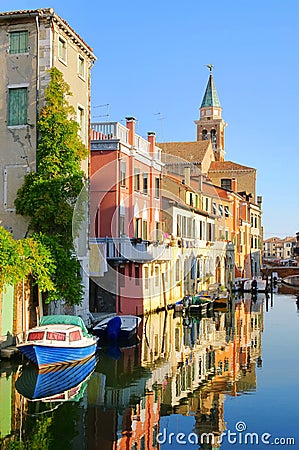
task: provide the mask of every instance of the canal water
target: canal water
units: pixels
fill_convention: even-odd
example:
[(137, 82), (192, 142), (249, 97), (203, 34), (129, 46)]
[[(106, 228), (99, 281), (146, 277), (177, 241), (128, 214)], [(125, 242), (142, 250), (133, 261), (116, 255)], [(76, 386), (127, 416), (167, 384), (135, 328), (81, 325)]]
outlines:
[(140, 339), (137, 344), (126, 347), (101, 348), (96, 358), (86, 364), (68, 368), (62, 371), (37, 373), (31, 365), (0, 362), (0, 449), (106, 450), (199, 449), (265, 448), (272, 444), (277, 448), (299, 448), (298, 376), (299, 372), (298, 346), (299, 340), (299, 316), (294, 295), (278, 293), (268, 297), (261, 295), (254, 299), (247, 294), (200, 316), (190, 316), (172, 311), (151, 315), (143, 319), (140, 330)]

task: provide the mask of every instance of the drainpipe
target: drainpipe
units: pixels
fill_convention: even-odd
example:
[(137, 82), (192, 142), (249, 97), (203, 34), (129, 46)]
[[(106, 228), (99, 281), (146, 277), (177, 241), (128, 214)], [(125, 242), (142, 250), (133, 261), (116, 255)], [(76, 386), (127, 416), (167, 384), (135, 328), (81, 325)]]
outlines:
[[(36, 150), (38, 146), (38, 134), (37, 125), (39, 114), (39, 93), (40, 87), (39, 66), (39, 38), (40, 34), (39, 25), (39, 20), (38, 16), (35, 17), (36, 21), (36, 26), (37, 36), (36, 43), (37, 47), (36, 56), (37, 54), (36, 63), (36, 130), (35, 128), (36, 136)], [(38, 162), (36, 156), (36, 171), (37, 169)]]

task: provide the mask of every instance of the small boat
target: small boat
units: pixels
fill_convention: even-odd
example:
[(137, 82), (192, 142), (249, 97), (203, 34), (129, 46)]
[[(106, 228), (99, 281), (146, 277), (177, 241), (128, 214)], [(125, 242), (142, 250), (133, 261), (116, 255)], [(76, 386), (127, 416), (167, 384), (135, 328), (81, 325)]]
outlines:
[(190, 301), (189, 312), (192, 313), (196, 312), (195, 313), (199, 312), (203, 313), (205, 312), (213, 306), (215, 299), (214, 295), (212, 295), (207, 291), (201, 291), (201, 292), (192, 296), (189, 296)]
[(251, 281), (250, 278), (246, 278), (238, 277), (237, 278), (236, 277), (233, 285), (232, 288), (233, 293), (234, 292), (243, 292), (244, 288), (244, 286), (245, 282), (250, 281)]
[(82, 392), (86, 386), (86, 382), (94, 370), (98, 359), (94, 355), (83, 362), (78, 362), (66, 365), (61, 365), (40, 370), (35, 366), (29, 364), (22, 366), (19, 377), (16, 381), (15, 387), (20, 394), (29, 400), (33, 401), (54, 402), (76, 401), (81, 398)]
[(227, 306), (227, 304), (229, 297), (229, 292), (227, 291), (220, 291), (216, 298), (215, 297), (215, 302), (214, 306)]
[(92, 331), (94, 335), (99, 337), (100, 340), (113, 342), (118, 341), (128, 341), (133, 339), (137, 337), (138, 328), (141, 322), (141, 318), (137, 316), (131, 315), (123, 315), (119, 316), (117, 315), (113, 317), (108, 317), (102, 320), (94, 327)]
[(263, 280), (261, 276), (257, 276), (259, 277), (255, 277), (252, 279), (247, 280), (244, 282), (243, 291), (246, 292), (250, 292), (254, 291), (259, 292), (266, 292), (266, 280)]
[(38, 367), (42, 367), (82, 361), (89, 358), (96, 353), (97, 345), (97, 338), (89, 334), (85, 326), (83, 321), (80, 317), (64, 315), (54, 315), (52, 316), (45, 316), (41, 318), (40, 325), (27, 331), (25, 342), (21, 343), (17, 345), (18, 349), (30, 360), (35, 363)]

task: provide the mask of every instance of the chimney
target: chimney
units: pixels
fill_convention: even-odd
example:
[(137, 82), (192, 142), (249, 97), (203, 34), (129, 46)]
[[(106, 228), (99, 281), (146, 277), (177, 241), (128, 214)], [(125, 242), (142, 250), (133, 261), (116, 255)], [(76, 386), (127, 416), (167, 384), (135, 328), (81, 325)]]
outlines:
[(149, 150), (152, 155), (155, 153), (156, 134), (154, 133), (156, 132), (148, 132), (148, 141), (150, 144), (150, 148)]
[(129, 130), (128, 137), (128, 143), (132, 146), (134, 146), (135, 135), (135, 131), (136, 119), (133, 117), (126, 117), (126, 126)]
[(237, 192), (237, 180), (236, 178), (232, 178), (231, 181), (231, 189), (233, 192)]
[(190, 176), (191, 168), (189, 166), (185, 166), (187, 167), (184, 167), (184, 180), (186, 185), (189, 186), (190, 186)]
[(197, 167), (199, 175), (199, 184), (198, 188), (200, 193), (202, 193), (203, 176), (202, 174), (201, 167)]
[(262, 196), (257, 196), (257, 203), (260, 208), (262, 204)]

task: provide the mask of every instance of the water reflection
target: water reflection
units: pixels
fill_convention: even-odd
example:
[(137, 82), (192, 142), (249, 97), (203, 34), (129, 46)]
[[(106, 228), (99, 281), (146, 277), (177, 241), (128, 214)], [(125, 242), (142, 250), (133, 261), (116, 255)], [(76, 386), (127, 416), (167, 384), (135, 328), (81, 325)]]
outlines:
[[(88, 388), (88, 438), (89, 448), (100, 448), (104, 450), (113, 448), (144, 449), (153, 449), (158, 447), (157, 437), (162, 435), (162, 429), (171, 429), (172, 420), (181, 416), (191, 419), (190, 429), (200, 438), (202, 434), (213, 433), (216, 439), (225, 430), (224, 411), (224, 400), (227, 395), (236, 396), (243, 392), (250, 392), (256, 389), (255, 366), (261, 364), (261, 334), (263, 327), (263, 295), (253, 299), (248, 295), (244, 298), (237, 298), (221, 311), (221, 307), (209, 317), (196, 317), (170, 312), (151, 315), (144, 319), (142, 341), (139, 346), (129, 349), (122, 349), (122, 356), (118, 361), (106, 360), (103, 354)], [(95, 428), (95, 423), (103, 425)], [(139, 373), (135, 372), (138, 365)], [(213, 448), (208, 446), (201, 448)]]
[[(199, 439), (204, 433), (212, 433), (217, 439), (225, 429), (224, 409), (226, 396), (237, 396), (244, 392), (249, 393), (256, 389), (256, 367), (261, 365), (261, 334), (263, 330), (263, 294), (253, 298), (249, 295), (238, 297), (205, 316), (190, 316), (172, 311), (150, 315), (142, 320), (142, 341), (128, 348), (110, 348), (100, 351), (98, 364), (89, 367), (91, 374), (86, 390), (82, 392), (78, 405), (69, 394), (69, 401), (60, 408), (51, 412), (51, 421), (47, 426), (47, 436), (51, 436), (47, 449), (114, 449), (151, 450), (159, 447), (158, 441), (164, 428), (171, 430), (178, 420)], [(46, 374), (35, 374), (26, 367), (22, 369), (21, 376), (15, 381), (18, 375), (14, 373), (9, 379), (13, 401), (9, 408), (1, 398), (2, 417), (5, 409), (10, 418), (10, 426), (4, 426), (0, 419), (1, 432), (5, 437), (18, 431), (25, 439), (31, 439), (29, 428), (32, 424), (29, 416), (33, 409), (25, 399), (38, 400), (55, 395), (54, 385), (65, 383), (59, 393), (65, 392), (67, 374), (79, 383), (84, 380), (82, 372), (74, 371)], [(58, 438), (61, 428), (61, 417), (68, 431), (62, 440)], [(207, 444), (200, 448), (213, 448)], [(176, 432), (184, 431), (183, 425)], [(1, 395), (4, 387), (0, 383)]]
[(87, 380), (94, 369), (96, 364), (96, 357), (94, 356), (83, 363), (77, 362), (74, 364), (69, 364), (62, 366), (40, 370), (34, 365), (29, 364), (21, 367), (19, 376), (16, 381), (15, 388), (22, 396), (31, 401), (54, 402), (60, 402), (72, 400), (78, 401), (82, 396), (87, 384)]

